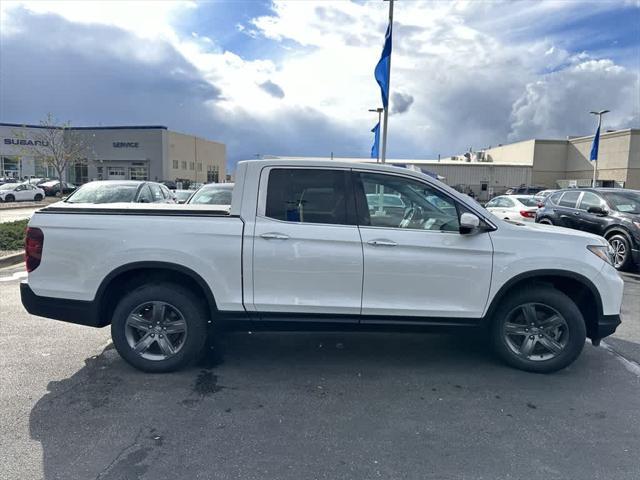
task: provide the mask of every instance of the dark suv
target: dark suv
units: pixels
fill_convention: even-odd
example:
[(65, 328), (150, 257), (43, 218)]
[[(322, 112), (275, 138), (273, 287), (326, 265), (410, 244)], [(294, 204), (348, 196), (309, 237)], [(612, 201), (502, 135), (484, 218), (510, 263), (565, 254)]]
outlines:
[(549, 196), (542, 207), (537, 210), (535, 222), (543, 224), (554, 225), (581, 230), (602, 236), (608, 240), (612, 247), (614, 256), (613, 261), (615, 269), (622, 270), (630, 268), (633, 264), (640, 265), (640, 191), (609, 188), (575, 188), (566, 190), (561, 190)]

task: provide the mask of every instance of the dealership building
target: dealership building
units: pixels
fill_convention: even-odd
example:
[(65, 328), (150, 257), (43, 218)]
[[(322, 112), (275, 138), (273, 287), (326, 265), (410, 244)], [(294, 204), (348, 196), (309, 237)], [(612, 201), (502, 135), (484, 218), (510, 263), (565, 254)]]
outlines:
[[(189, 180), (195, 182), (224, 182), (226, 177), (226, 144), (168, 130), (165, 126), (112, 126), (108, 127), (73, 127), (69, 129), (75, 131), (86, 151), (86, 158), (72, 165), (67, 170), (66, 175), (68, 182), (80, 184), (92, 180), (145, 180), (162, 181)], [(43, 126), (0, 123), (0, 177), (56, 177), (52, 167), (42, 160), (39, 154), (47, 150), (43, 144)]]
[[(434, 160), (414, 159), (388, 159), (386, 163), (423, 171), (437, 176), (447, 184), (466, 193), (472, 191), (482, 201), (503, 193), (510, 187), (524, 185), (558, 188), (591, 186), (593, 174), (593, 164), (589, 158), (594, 135), (580, 137), (572, 137), (562, 140), (551, 140), (533, 139)], [(640, 189), (640, 129), (625, 129), (603, 133), (600, 137), (598, 161), (597, 180), (599, 186)], [(357, 162), (372, 162), (370, 158), (339, 158)], [(297, 159), (302, 157), (285, 157), (269, 155), (263, 158)]]

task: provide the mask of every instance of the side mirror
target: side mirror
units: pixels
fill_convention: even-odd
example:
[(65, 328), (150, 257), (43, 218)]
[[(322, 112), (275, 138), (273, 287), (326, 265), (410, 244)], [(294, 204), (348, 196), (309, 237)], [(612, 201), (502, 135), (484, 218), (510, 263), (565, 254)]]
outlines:
[(608, 214), (608, 212), (605, 208), (597, 206), (592, 206), (587, 209), (587, 212), (593, 214), (597, 215), (601, 215), (603, 216)]
[(466, 234), (470, 233), (479, 227), (480, 223), (479, 217), (474, 214), (467, 212), (463, 212), (460, 217), (460, 226), (459, 230), (461, 234)]

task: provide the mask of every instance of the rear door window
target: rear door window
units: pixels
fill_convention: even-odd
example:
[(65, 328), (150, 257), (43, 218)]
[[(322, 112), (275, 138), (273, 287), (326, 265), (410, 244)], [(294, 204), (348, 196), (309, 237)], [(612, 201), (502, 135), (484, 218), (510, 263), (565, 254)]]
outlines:
[(312, 169), (283, 169), (277, 168), (270, 171), (268, 181), (265, 215), (273, 219), (290, 222), (328, 224), (354, 224), (350, 219), (353, 215), (348, 215), (348, 211), (353, 213), (355, 209), (350, 191), (350, 172), (346, 170)]
[(568, 192), (564, 192), (558, 204), (558, 205), (569, 208), (576, 208), (576, 204), (582, 192), (578, 191), (570, 191)]
[(584, 192), (584, 193), (580, 201), (579, 209), (586, 211), (591, 207), (602, 207), (604, 204), (603, 200), (599, 196), (594, 193), (590, 192)]

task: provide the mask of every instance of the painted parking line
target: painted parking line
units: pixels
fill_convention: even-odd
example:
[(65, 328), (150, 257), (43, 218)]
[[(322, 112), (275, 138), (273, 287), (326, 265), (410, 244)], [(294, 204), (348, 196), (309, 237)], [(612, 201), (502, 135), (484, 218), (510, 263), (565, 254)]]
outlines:
[(9, 276), (4, 276), (0, 277), (0, 282), (6, 282), (15, 280), (19, 280), (23, 278), (26, 278), (28, 274), (26, 271), (19, 271), (21, 272), (16, 272)]

